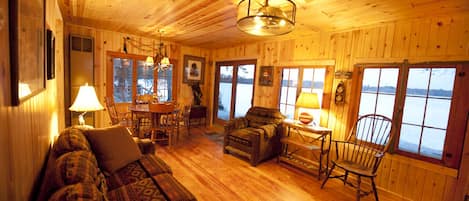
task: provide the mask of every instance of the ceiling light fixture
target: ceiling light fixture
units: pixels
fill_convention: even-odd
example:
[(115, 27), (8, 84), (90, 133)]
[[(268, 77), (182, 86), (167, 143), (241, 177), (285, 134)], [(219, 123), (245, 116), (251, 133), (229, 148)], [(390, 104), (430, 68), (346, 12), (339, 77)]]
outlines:
[(241, 0), (238, 5), (237, 26), (241, 30), (249, 34), (260, 36), (271, 36), (287, 34), (293, 30), (295, 25), (296, 5), (292, 0), (277, 0), (269, 2), (269, 0), (265, 0), (265, 2), (258, 0)]
[[(154, 70), (156, 69), (159, 71), (163, 71), (167, 70), (172, 67), (172, 64), (171, 64), (167, 55), (166, 47), (162, 41), (161, 36), (164, 31), (160, 30), (159, 29), (160, 36), (159, 51), (154, 57), (150, 56), (147, 57), (145, 63), (150, 66), (152, 65), (154, 66)], [(164, 53), (163, 55), (162, 50), (164, 47)], [(155, 61), (157, 62), (159, 63), (155, 63)]]

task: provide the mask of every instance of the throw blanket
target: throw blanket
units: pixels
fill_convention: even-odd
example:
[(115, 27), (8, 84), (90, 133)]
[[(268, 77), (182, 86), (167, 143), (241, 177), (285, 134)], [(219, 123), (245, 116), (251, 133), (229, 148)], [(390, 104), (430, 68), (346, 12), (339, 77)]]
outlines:
[(264, 139), (266, 139), (266, 140), (274, 136), (275, 134), (276, 129), (277, 125), (275, 124), (269, 124), (265, 125), (257, 127), (258, 128), (263, 130), (264, 132)]

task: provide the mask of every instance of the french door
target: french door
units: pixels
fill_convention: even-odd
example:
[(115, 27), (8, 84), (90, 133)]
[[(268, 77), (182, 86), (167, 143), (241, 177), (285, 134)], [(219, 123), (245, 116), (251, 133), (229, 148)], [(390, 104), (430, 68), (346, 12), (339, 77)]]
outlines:
[(221, 124), (231, 119), (244, 116), (253, 103), (255, 73), (256, 69), (256, 60), (244, 60), (242, 61), (216, 62), (215, 92), (214, 101), (215, 105), (214, 114), (214, 122)]

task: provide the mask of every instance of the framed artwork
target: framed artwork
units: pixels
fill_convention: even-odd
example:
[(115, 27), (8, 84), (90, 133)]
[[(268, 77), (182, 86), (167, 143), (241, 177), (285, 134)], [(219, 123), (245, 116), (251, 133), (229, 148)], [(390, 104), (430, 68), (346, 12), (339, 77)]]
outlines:
[(9, 0), (9, 19), (10, 53), (11, 73), (10, 82), (11, 80), (10, 88), (11, 102), (13, 106), (16, 106), (45, 89), (45, 4), (45, 0), (34, 1), (26, 0)]
[(55, 37), (52, 31), (53, 30), (47, 29), (46, 34), (47, 38), (46, 43), (46, 50), (47, 58), (46, 62), (47, 72), (47, 80), (50, 80), (55, 78)]
[(273, 84), (273, 66), (261, 66), (261, 69), (259, 77), (259, 85), (266, 86), (272, 86)]
[(186, 83), (198, 83), (203, 84), (204, 80), (204, 76), (205, 58), (201, 57), (192, 56), (188, 55), (184, 55), (184, 67), (183, 82)]

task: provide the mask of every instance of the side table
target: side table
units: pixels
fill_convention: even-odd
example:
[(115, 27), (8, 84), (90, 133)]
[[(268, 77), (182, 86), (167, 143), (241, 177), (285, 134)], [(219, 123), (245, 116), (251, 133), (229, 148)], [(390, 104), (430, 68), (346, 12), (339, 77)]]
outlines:
[[(277, 159), (277, 162), (284, 162), (309, 172), (313, 171), (312, 165), (317, 167), (317, 175), (319, 180), (322, 173), (327, 174), (329, 166), (329, 152), (331, 144), (332, 134), (332, 130), (327, 128), (316, 126), (306, 125), (294, 120), (287, 119), (282, 122), (282, 126), (284, 130), (284, 136), (282, 136), (281, 141), (282, 147), (281, 152)], [(300, 151), (306, 151), (319, 154), (319, 157), (317, 162), (297, 154)], [(326, 160), (324, 161), (324, 156)]]
[(203, 118), (204, 124), (206, 127), (206, 116), (207, 110), (206, 106), (199, 105), (195, 105), (191, 107), (191, 109), (189, 117), (189, 126), (191, 126), (193, 121), (196, 120), (197, 120), (197, 125), (200, 125)]

